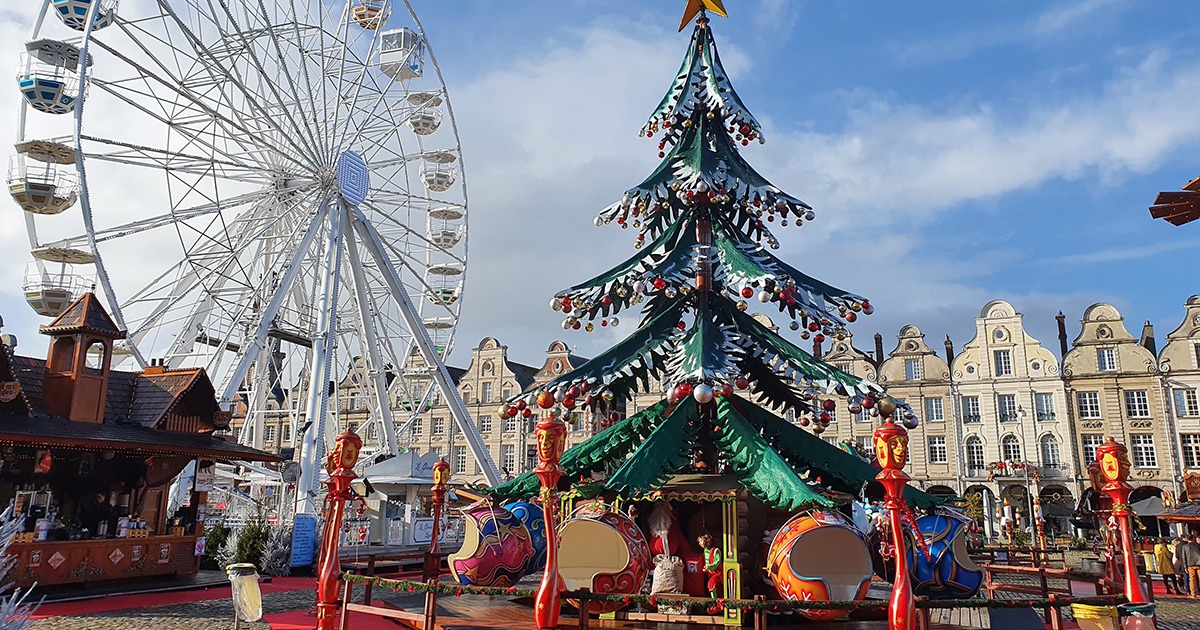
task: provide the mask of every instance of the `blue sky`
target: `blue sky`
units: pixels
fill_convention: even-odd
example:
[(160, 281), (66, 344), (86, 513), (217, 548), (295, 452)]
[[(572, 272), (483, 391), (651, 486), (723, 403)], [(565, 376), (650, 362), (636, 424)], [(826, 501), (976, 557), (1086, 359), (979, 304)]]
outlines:
[[(1200, 291), (1195, 280), (1200, 224), (1177, 228), (1150, 218), (1146, 209), (1158, 191), (1176, 189), (1200, 173), (1200, 47), (1191, 2), (1098, 0), (1054, 2), (805, 2), (789, 0), (725, 0), (731, 19), (713, 18), (718, 47), (741, 97), (766, 128), (767, 144), (743, 151), (748, 160), (774, 183), (817, 208), (816, 223), (780, 232), (783, 257), (821, 279), (871, 298), (878, 311), (854, 326), (860, 348), (871, 348), (870, 335), (882, 331), (889, 350), (901, 325), (915, 322), (935, 348), (948, 333), (959, 347), (970, 339), (980, 307), (993, 298), (1007, 299), (1025, 314), (1027, 329), (1055, 350), (1054, 314), (1065, 311), (1073, 337), (1085, 306), (1100, 300), (1117, 305), (1135, 335), (1144, 320), (1153, 320), (1160, 338), (1179, 323), (1187, 297)], [(590, 355), (632, 329), (627, 316), (619, 329), (602, 334), (564, 333), (547, 303), (553, 292), (587, 278), (630, 254), (633, 235), (612, 227), (594, 228), (591, 217), (655, 167), (655, 147), (636, 133), (666, 88), (686, 48), (687, 33), (675, 33), (683, 0), (412, 0), (437, 56), (460, 124), (471, 210), (470, 261), (455, 363), (485, 335), (496, 336), (518, 361), (535, 363), (551, 340), (561, 337)], [(5, 329), (30, 338), (35, 320), (19, 298), (19, 269), (5, 274)], [(0, 9), (0, 35), (14, 41), (28, 33), (29, 10)], [(24, 247), (24, 236), (14, 207), (0, 219), (0, 246)], [(13, 95), (4, 94), (0, 108), (13, 107)]]

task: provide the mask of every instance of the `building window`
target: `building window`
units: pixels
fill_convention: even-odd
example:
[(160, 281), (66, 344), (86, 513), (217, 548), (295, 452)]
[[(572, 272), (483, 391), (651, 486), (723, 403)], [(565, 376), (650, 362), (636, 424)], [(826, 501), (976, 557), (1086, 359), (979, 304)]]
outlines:
[(1178, 417), (1191, 417), (1200, 416), (1200, 402), (1198, 402), (1197, 391), (1193, 389), (1174, 389), (1173, 393), (1176, 415)]
[(839, 439), (835, 436), (831, 437), (827, 436), (822, 439), (828, 443), (834, 446), (839, 446)]
[(1124, 393), (1126, 414), (1128, 418), (1143, 418), (1150, 417), (1150, 413), (1148, 401), (1148, 393), (1144, 390), (1126, 390)]
[(930, 422), (944, 422), (943, 398), (927, 398), (925, 401), (925, 421)]
[(502, 391), (503, 400), (508, 400), (512, 398), (512, 392), (511, 387), (505, 386)]
[(795, 424), (797, 421), (797, 417), (796, 410), (790, 407), (785, 410), (785, 419), (790, 423)]
[(1196, 368), (1200, 369), (1200, 342), (1193, 343), (1194, 356), (1196, 363)]
[(945, 436), (930, 436), (928, 439), (928, 451), (929, 463), (936, 464), (945, 464), (949, 461)]
[(1097, 419), (1101, 418), (1101, 414), (1099, 398), (1099, 393), (1094, 391), (1088, 392), (1082, 391), (1076, 393), (1078, 415), (1080, 419)]
[(1099, 348), (1097, 351), (1097, 363), (1099, 371), (1117, 371), (1115, 348)]
[(490, 433), (492, 430), (492, 426), (493, 420), (491, 416), (484, 415), (486, 416), (479, 416), (478, 421), (479, 429), (481, 433)]
[(377, 439), (379, 431), (379, 426), (378, 422), (372, 422), (369, 426), (367, 436), (368, 439), (373, 440)]
[(1054, 403), (1054, 398), (1052, 393), (1035, 393), (1035, 402), (1037, 418), (1038, 421), (1053, 421), (1055, 418)]
[(286, 423), (282, 425), (282, 442), (286, 443), (290, 443), (292, 439), (291, 427), (290, 423)]
[(518, 429), (519, 422), (517, 416), (513, 416), (504, 419), (503, 424), (503, 432), (508, 433), (515, 433)]
[(1015, 394), (999, 394), (997, 397), (997, 410), (1000, 422), (1015, 422), (1018, 418), (1017, 403)]
[(464, 474), (467, 469), (467, 448), (464, 446), (454, 446), (453, 463), (453, 472), (456, 474)]
[(858, 423), (867, 422), (871, 421), (868, 411), (864, 409), (856, 413), (852, 414), (854, 422)]
[(273, 443), (275, 440), (277, 428), (275, 425), (267, 425), (264, 429), (264, 442)]
[(975, 396), (963, 397), (963, 423), (976, 423), (981, 422), (979, 399)]
[(347, 431), (354, 433), (358, 433), (357, 432), (359, 426), (357, 422), (349, 422), (347, 426)]
[[(829, 417), (830, 422), (836, 422), (837, 418), (837, 411), (836, 407), (832, 410), (822, 412), (827, 413)], [(897, 399), (898, 404), (904, 402), (901, 400)]]
[(1018, 462), (1023, 460), (1021, 445), (1019, 439), (1014, 435), (1010, 434), (1002, 437), (1002, 458), (1006, 461)]
[(1056, 469), (1060, 467), (1061, 463), (1060, 447), (1058, 439), (1053, 435), (1044, 435), (1040, 439), (1041, 464), (1043, 468), (1052, 469)]
[(516, 474), (516, 464), (515, 445), (507, 444), (501, 446), (501, 451), (502, 469), (509, 474)]
[(1200, 468), (1200, 434), (1184, 434), (1180, 435), (1183, 452), (1184, 468)]
[(1009, 376), (1013, 374), (1012, 369), (1011, 352), (1008, 350), (996, 350), (993, 352), (994, 358), (994, 372), (995, 376)]
[(1102, 435), (1090, 434), (1081, 435), (1082, 450), (1084, 462), (1084, 468), (1092, 462), (1096, 462), (1096, 452), (1099, 446), (1103, 443), (1104, 439)]
[(538, 462), (537, 450), (536, 446), (528, 446), (526, 453), (526, 466), (525, 470), (532, 470), (537, 466)]
[(913, 359), (906, 359), (905, 364), (906, 380), (914, 381), (923, 379), (922, 362), (918, 357)]
[(966, 446), (967, 468), (973, 470), (982, 470), (985, 466), (985, 451), (982, 439), (976, 436), (972, 436), (966, 439)]
[(492, 383), (486, 382), (482, 384), (480, 397), (482, 403), (488, 403), (492, 402)]
[(437, 436), (441, 436), (445, 434), (445, 418), (432, 418), (432, 435)]
[(1130, 434), (1130, 438), (1132, 455), (1132, 463), (1134, 467), (1141, 468), (1157, 468), (1157, 456), (1154, 445), (1154, 439), (1152, 434)]
[(423, 430), (423, 418), (415, 418), (412, 422), (409, 431), (410, 435), (417, 436), (422, 434)]

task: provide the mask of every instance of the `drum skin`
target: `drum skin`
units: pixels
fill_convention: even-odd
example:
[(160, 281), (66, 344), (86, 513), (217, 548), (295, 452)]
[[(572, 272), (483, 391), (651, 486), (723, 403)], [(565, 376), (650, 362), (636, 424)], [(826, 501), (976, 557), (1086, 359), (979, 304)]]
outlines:
[(502, 506), (514, 515), (524, 524), (530, 535), (534, 552), (524, 572), (527, 576), (544, 568), (546, 557), (546, 530), (543, 511), (542, 507), (525, 501), (517, 501)]
[[(628, 516), (602, 503), (594, 503), (578, 507), (559, 529), (559, 571), (566, 589), (573, 590), (587, 587), (594, 593), (608, 594), (615, 593), (640, 594), (651, 568), (651, 556), (648, 542), (637, 524)], [(589, 602), (588, 610), (593, 613), (610, 612), (623, 607), (620, 602)], [(577, 601), (568, 600), (572, 605), (579, 606)]]
[[(848, 519), (837, 513), (821, 511), (807, 511), (793, 516), (774, 536), (767, 555), (767, 574), (782, 598), (794, 601), (805, 600), (826, 601), (863, 600), (867, 595), (872, 573), (871, 559), (859, 532)], [(830, 610), (797, 610), (801, 614), (814, 620), (833, 620), (847, 616), (850, 611)]]
[(464, 513), (464, 542), (459, 551), (447, 557), (449, 567), (456, 581), (461, 585), (476, 586), (508, 587), (516, 583), (524, 574), (534, 551), (530, 533), (520, 519), (504, 508), (483, 506)]
[(927, 558), (910, 537), (910, 532), (906, 538), (909, 570), (915, 595), (924, 596), (930, 599), (949, 599), (972, 598), (978, 594), (983, 582), (983, 572), (971, 559), (967, 550), (967, 536), (973, 524), (969, 518), (949, 510), (940, 510), (936, 513), (916, 518), (917, 527), (924, 538), (931, 557)]

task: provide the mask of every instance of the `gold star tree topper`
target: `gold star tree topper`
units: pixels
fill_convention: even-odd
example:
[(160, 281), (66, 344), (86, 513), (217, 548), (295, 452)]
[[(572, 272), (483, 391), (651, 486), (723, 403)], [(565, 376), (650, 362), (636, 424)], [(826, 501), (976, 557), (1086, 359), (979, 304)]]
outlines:
[(682, 20), (679, 27), (679, 31), (683, 31), (690, 22), (702, 11), (710, 11), (724, 17), (728, 17), (725, 9), (722, 0), (687, 0), (687, 2)]

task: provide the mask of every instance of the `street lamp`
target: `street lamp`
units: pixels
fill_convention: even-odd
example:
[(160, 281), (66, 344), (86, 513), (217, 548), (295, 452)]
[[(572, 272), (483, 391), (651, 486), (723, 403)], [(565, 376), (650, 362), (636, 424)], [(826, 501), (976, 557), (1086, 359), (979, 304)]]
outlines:
[[(560, 461), (565, 448), (567, 425), (559, 417), (557, 409), (551, 409), (549, 414), (538, 423), (535, 433), (539, 463), (534, 470), (541, 483), (542, 489), (541, 496), (546, 535), (546, 562), (542, 579), (535, 598), (535, 622), (539, 630), (557, 629), (561, 606), (560, 591), (560, 579), (558, 569), (558, 541), (554, 513), (557, 484), (564, 471)], [(587, 611), (581, 609), (580, 615), (586, 615)]]
[(340, 576), (339, 542), (346, 502), (351, 500), (350, 485), (356, 475), (353, 470), (357, 462), (362, 445), (361, 437), (349, 429), (337, 437), (333, 451), (329, 453), (325, 467), (329, 476), (326, 521), (318, 563), (317, 612), (317, 630), (332, 630), (336, 627)]
[(440, 571), (440, 521), (451, 470), (450, 464), (443, 458), (439, 458), (432, 470), (434, 482), (432, 488), (433, 495), (432, 510), (433, 521), (432, 526), (432, 533), (426, 562), (425, 579), (436, 579)]
[(882, 470), (875, 476), (885, 489), (885, 508), (888, 514), (896, 565), (892, 593), (889, 604), (889, 629), (894, 630), (912, 630), (916, 628), (915, 601), (907, 564), (902, 516), (906, 507), (903, 497), (903, 491), (911, 477), (903, 470), (908, 458), (908, 435), (904, 427), (895, 423), (892, 417), (896, 411), (896, 402), (889, 397), (884, 397), (874, 404), (885, 423), (874, 431), (873, 442), (878, 462)]

